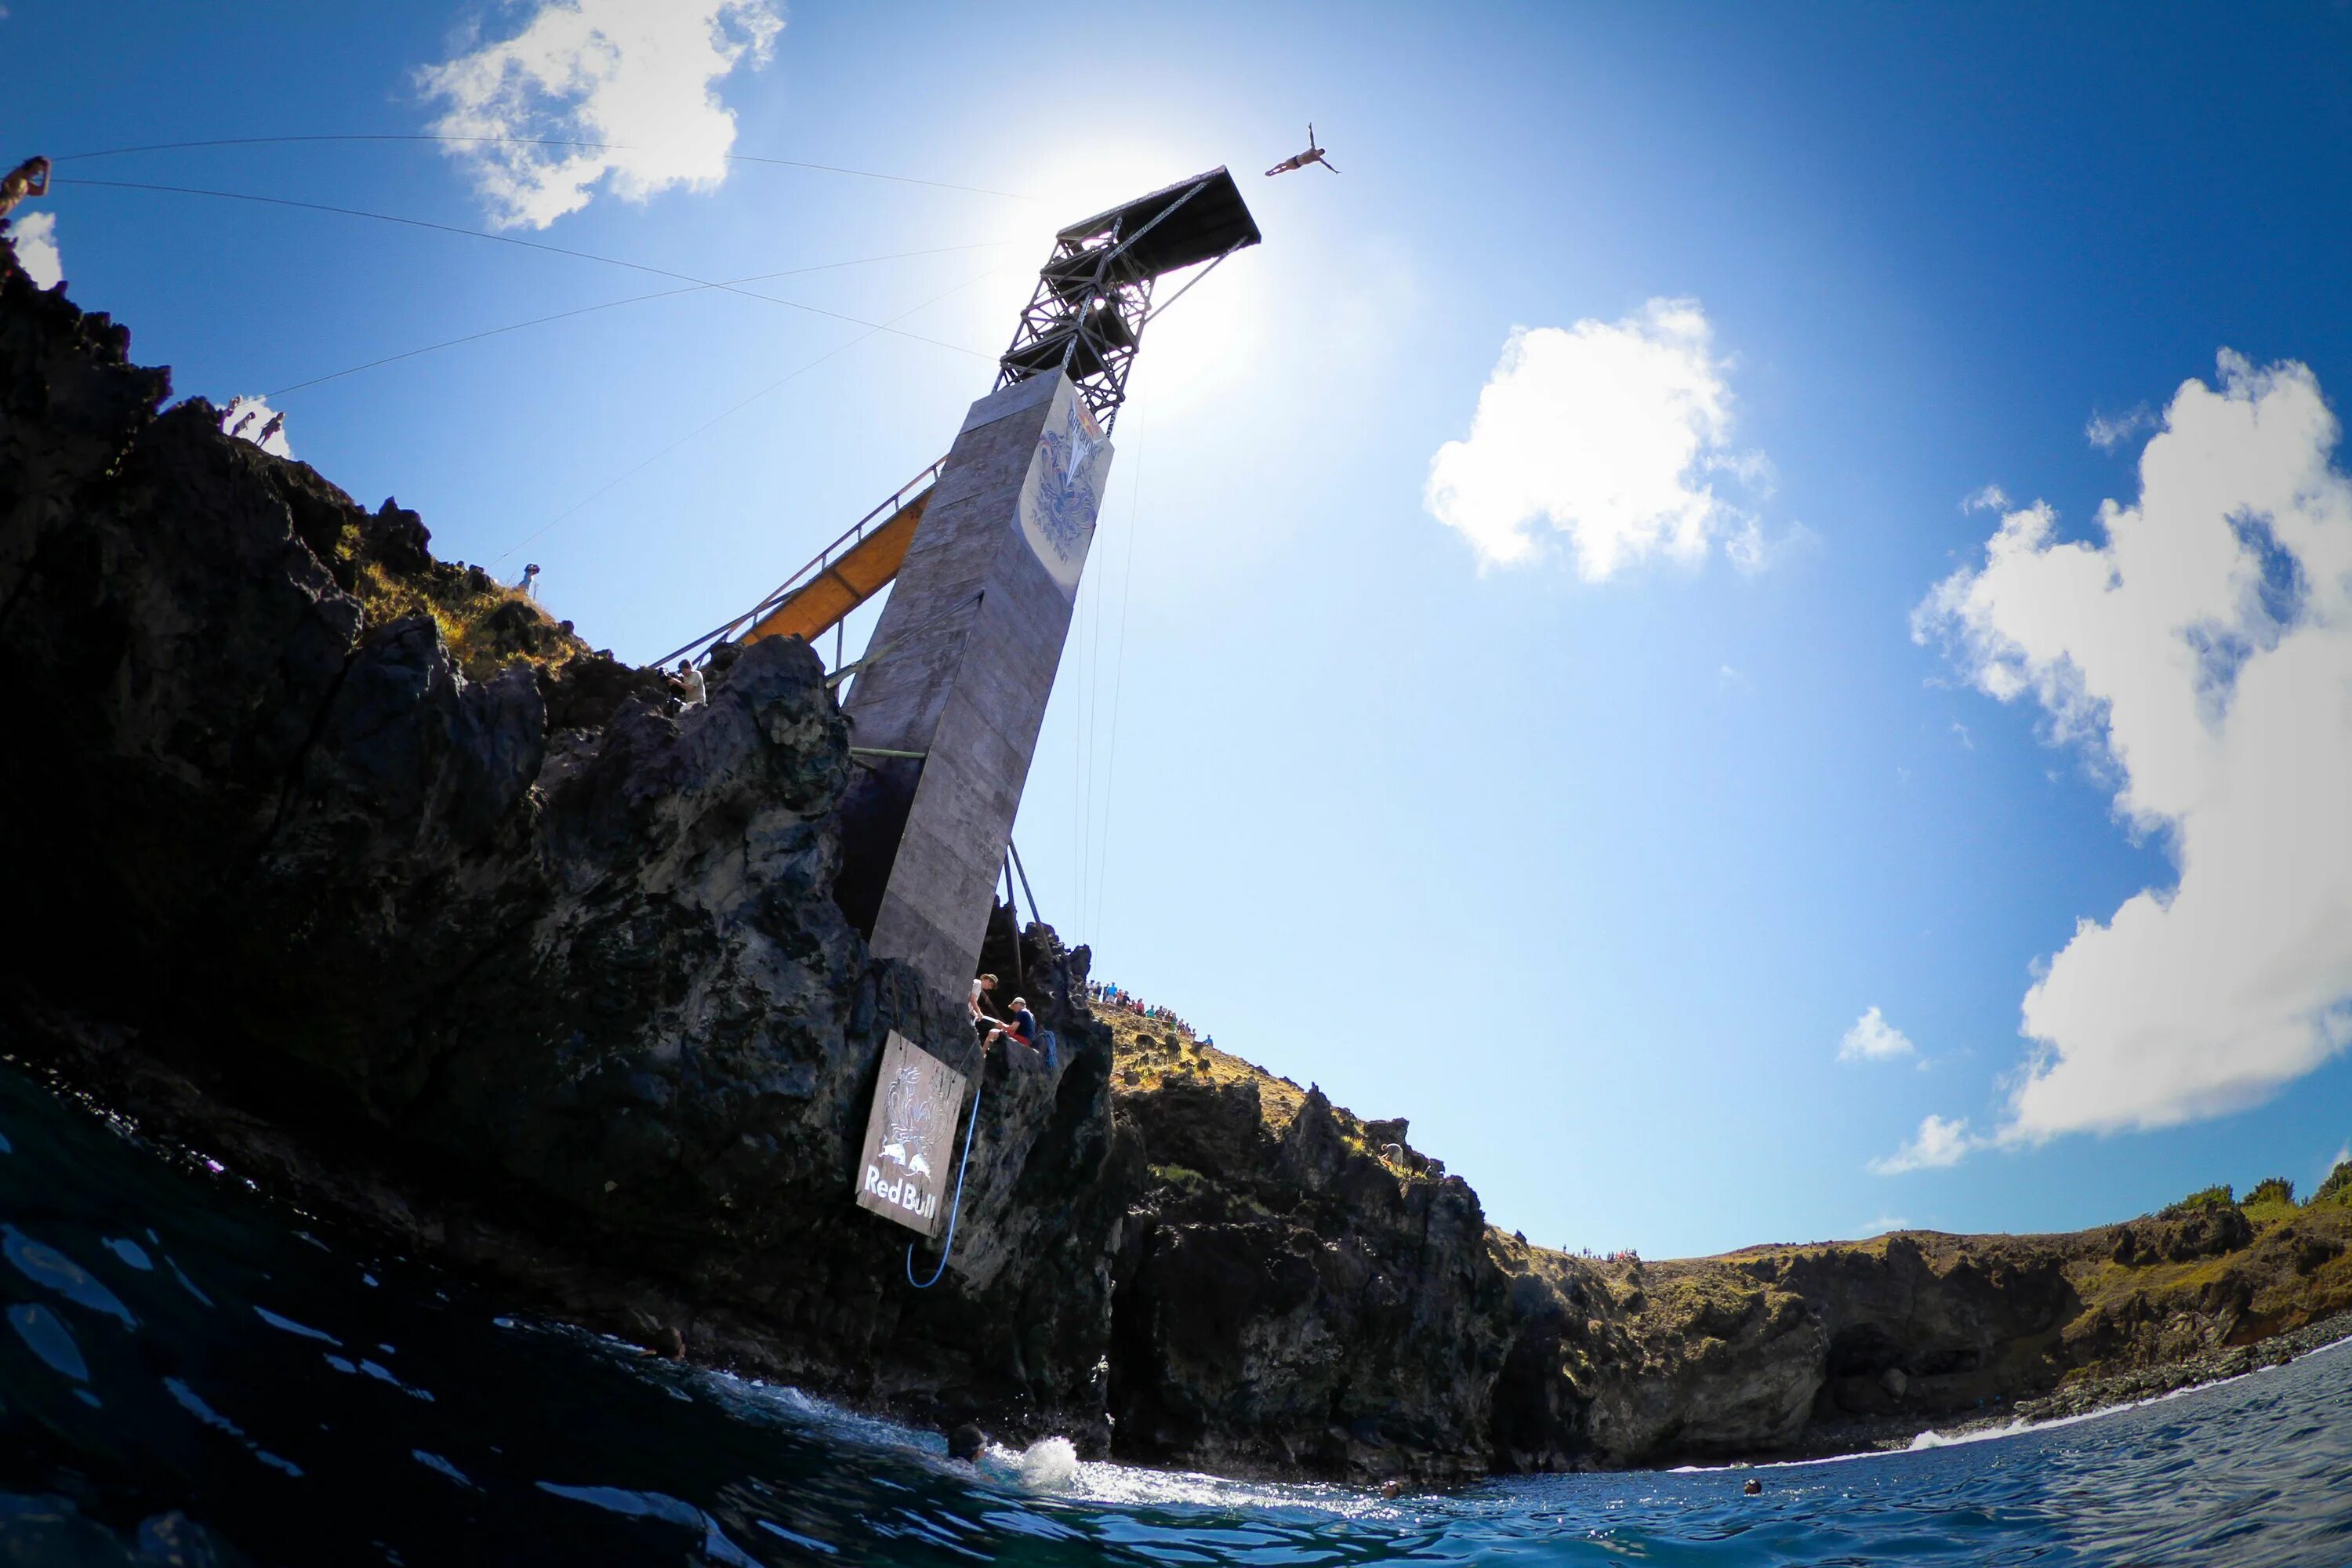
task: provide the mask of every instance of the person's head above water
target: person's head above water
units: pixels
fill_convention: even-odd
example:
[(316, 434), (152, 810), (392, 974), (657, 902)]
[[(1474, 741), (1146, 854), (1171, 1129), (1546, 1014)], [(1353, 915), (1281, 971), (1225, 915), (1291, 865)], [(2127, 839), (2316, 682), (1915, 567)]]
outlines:
[(1762, 1489), (1760, 1480), (1751, 1478), (1745, 1482), (1743, 1489), (1743, 1495), (1752, 1496), (1760, 1495)]
[(952, 1429), (949, 1436), (949, 1451), (951, 1458), (961, 1462), (975, 1463), (980, 1456), (985, 1440), (980, 1429), (972, 1423), (964, 1423)]

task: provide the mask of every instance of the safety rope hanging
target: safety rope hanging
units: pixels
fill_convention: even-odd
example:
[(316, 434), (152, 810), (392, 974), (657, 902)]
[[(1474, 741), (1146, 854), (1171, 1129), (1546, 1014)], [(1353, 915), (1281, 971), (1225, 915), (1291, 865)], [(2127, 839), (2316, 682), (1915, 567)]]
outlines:
[(985, 1075), (985, 1058), (983, 1054), (981, 1072), (974, 1076), (972, 1099), (950, 1211), (950, 1215), (938, 1267), (929, 1280), (918, 1280), (914, 1274), (916, 1242), (909, 1242), (906, 1263), (907, 1277), (910, 1285), (917, 1289), (930, 1289), (941, 1278), (950, 1258), (960, 1215), (961, 1194), (968, 1167), (971, 1146), (976, 1129)]

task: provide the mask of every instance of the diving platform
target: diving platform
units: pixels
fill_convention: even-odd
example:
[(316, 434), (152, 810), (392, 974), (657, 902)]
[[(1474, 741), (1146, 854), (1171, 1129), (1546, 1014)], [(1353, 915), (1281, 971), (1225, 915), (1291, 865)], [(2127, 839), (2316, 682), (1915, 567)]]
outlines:
[(666, 658), (677, 658), (722, 636), (818, 637), (894, 583), (865, 655), (853, 666), (835, 657), (835, 680), (856, 671), (843, 703), (859, 766), (838, 807), (843, 856), (834, 897), (878, 956), (905, 960), (950, 1003), (966, 996), (1093, 541), (1113, 453), (1111, 435), (1145, 327), (1176, 298), (1154, 305), (1154, 284), (1171, 272), (1195, 268), (1177, 295), (1262, 236), (1230, 173), (1220, 166), (1060, 228), (989, 393), (972, 405), (950, 452), (843, 533), (747, 613)]

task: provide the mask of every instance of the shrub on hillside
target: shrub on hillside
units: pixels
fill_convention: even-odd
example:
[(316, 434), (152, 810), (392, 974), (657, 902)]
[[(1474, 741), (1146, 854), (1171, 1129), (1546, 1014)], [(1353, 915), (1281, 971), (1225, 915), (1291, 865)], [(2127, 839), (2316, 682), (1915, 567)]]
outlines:
[(2327, 1204), (2352, 1205), (2352, 1161), (2344, 1161), (2336, 1164), (2309, 1199), (2307, 1206)]
[(2169, 1220), (2185, 1218), (2198, 1214), (2225, 1210), (2237, 1206), (2232, 1187), (2228, 1184), (2222, 1184), (2193, 1193), (2159, 1211), (2158, 1218)]
[(2260, 1181), (2249, 1193), (2243, 1202), (2247, 1205), (2292, 1205), (2294, 1202), (2294, 1190), (2293, 1182), (2285, 1177), (2273, 1176)]

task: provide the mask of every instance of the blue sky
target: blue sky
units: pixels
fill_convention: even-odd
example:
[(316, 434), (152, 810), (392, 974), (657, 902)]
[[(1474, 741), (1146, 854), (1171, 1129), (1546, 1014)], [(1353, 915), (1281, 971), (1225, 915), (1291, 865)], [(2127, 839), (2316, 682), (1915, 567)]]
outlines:
[[(1061, 222), (1220, 162), (1234, 167), (1267, 235), (1154, 326), (1136, 373), (1087, 591), (1016, 835), (1046, 914), (1112, 977), (1173, 1005), (1227, 1046), (1370, 1115), (1397, 1114), (1531, 1240), (1668, 1255), (1917, 1224), (1958, 1230), (2065, 1228), (2139, 1212), (2210, 1181), (2315, 1180), (2352, 1132), (2352, 1068), (2333, 1048), (2352, 983), (2352, 858), (2333, 822), (2351, 721), (2337, 653), (2341, 475), (2326, 415), (2352, 378), (2341, 279), (2352, 175), (2352, 11), (2336, 8), (1912, 7), (1136, 8), (1078, 48), (1052, 8), (769, 7), (737, 0), (724, 37), (772, 36), (668, 111), (659, 79), (614, 112), (689, 132), (730, 116), (732, 152), (897, 175), (929, 184), (746, 163), (662, 189), (664, 151), (588, 185), (584, 205), (509, 236), (709, 279), (861, 262), (746, 286), (913, 337), (718, 290), (617, 306), (279, 395), (294, 451), (371, 506), (389, 493), (423, 512), (445, 557), (544, 569), (545, 597), (598, 645), (646, 659), (734, 613), (946, 447)], [(355, 216), (72, 183), (95, 178), (264, 195), (486, 230), (512, 212), (476, 163), (423, 142), (234, 145), (61, 162), (48, 221), (75, 298), (119, 315), (184, 395), (257, 395), (463, 334), (680, 285), (645, 271)], [(0, 30), (0, 152), (64, 154), (206, 138), (422, 133), (460, 106), (418, 74), (551, 27), (546, 5), (156, 9), (129, 29), (82, 6), (10, 0)], [(2301, 599), (2249, 608), (2236, 544), (2256, 534), (2297, 555)], [(1475, 515), (1440, 521), (1432, 461), (1466, 442)], [(1314, 122), (1343, 174), (1260, 177)], [(2108, 499), (2145, 520), (2143, 553), (2094, 558)], [(1913, 1048), (1842, 1061), (1841, 1043), (1870, 1007)], [(513, 123), (576, 137), (580, 100), (557, 98)], [(1516, 328), (1529, 368), (1473, 425)]]

